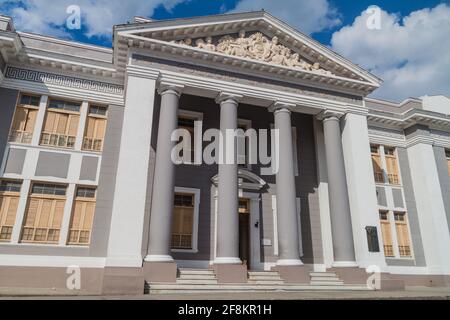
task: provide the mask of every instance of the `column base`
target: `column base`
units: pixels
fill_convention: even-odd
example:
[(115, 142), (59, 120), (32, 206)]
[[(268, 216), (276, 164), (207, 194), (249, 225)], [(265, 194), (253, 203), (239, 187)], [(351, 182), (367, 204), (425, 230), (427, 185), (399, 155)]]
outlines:
[(102, 290), (102, 295), (144, 295), (145, 280), (142, 272), (142, 268), (130, 268), (110, 267), (106, 267), (104, 271)]
[(277, 265), (271, 270), (279, 272), (280, 276), (286, 283), (291, 284), (305, 284), (310, 285), (310, 271), (311, 271), (309, 267), (304, 265)]
[(299, 259), (279, 259), (276, 263), (277, 266), (302, 266), (303, 264), (303, 262)]
[(177, 265), (172, 259), (172, 262), (144, 262), (143, 269), (143, 275), (146, 281), (152, 283), (152, 282), (157, 283), (175, 283), (177, 279), (177, 275), (178, 271)]
[(336, 261), (332, 263), (332, 267), (335, 268), (357, 268), (359, 267), (357, 263), (354, 261)]
[(247, 266), (241, 264), (229, 264), (221, 263), (217, 264), (214, 261), (213, 269), (216, 275), (219, 284), (234, 283), (247, 283), (248, 278), (247, 277)]
[(242, 262), (240, 258), (230, 257), (216, 257), (214, 260), (213, 264), (242, 264)]
[(174, 262), (174, 259), (169, 255), (147, 255), (144, 260), (146, 262)]

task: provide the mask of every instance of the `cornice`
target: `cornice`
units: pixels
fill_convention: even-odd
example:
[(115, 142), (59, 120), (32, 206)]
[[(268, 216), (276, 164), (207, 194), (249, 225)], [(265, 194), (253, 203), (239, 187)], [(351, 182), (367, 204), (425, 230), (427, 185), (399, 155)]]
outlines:
[(127, 75), (147, 79), (156, 80), (160, 78), (160, 71), (158, 70), (150, 69), (132, 65), (127, 65), (126, 72)]
[(401, 114), (396, 114), (387, 112), (379, 111), (369, 110), (368, 119), (369, 122), (383, 126), (405, 129), (416, 124), (423, 124), (431, 127), (438, 128), (446, 131), (450, 130), (450, 116), (430, 111), (419, 109), (411, 109)]
[(119, 46), (119, 55), (122, 57), (119, 62), (115, 61), (118, 71), (122, 70), (127, 57), (129, 48), (133, 48), (154, 57), (170, 61), (183, 61), (187, 63), (224, 70), (253, 75), (279, 79), (285, 81), (325, 90), (336, 91), (356, 95), (366, 95), (375, 90), (378, 86), (365, 81), (358, 80), (335, 75), (329, 75), (300, 69), (296, 69), (251, 59), (228, 55), (218, 52), (214, 52), (194, 47), (189, 47), (175, 43), (132, 35), (127, 35), (122, 46)]
[[(269, 36), (278, 36), (282, 43), (291, 47), (305, 57), (313, 61), (317, 61), (324, 65), (334, 73), (334, 70), (338, 72), (355, 79), (359, 77), (378, 87), (382, 81), (375, 76), (302, 33), (296, 30), (284, 22), (264, 11), (254, 12), (238, 13), (191, 18), (187, 18), (158, 21), (150, 21), (145, 23), (122, 25), (116, 26), (114, 30), (115, 48), (118, 46), (123, 46), (121, 37), (127, 37), (131, 35), (144, 35), (149, 38), (163, 40), (176, 40), (187, 36), (192, 37), (202, 37), (208, 35), (213, 36), (228, 33), (236, 33), (241, 30), (265, 32)], [(125, 41), (125, 45), (130, 45)]]

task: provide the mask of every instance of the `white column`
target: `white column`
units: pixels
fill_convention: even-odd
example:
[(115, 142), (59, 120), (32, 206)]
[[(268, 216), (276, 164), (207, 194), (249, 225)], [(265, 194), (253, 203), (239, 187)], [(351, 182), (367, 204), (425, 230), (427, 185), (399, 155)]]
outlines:
[(183, 87), (167, 85), (160, 88), (159, 92), (161, 96), (161, 104), (159, 121), (157, 145), (155, 165), (154, 184), (152, 194), (150, 225), (148, 248), (147, 255), (144, 261), (151, 262), (173, 262), (170, 250), (171, 245), (173, 221), (175, 178), (176, 168), (172, 158), (172, 151), (177, 142), (172, 140), (172, 133), (177, 129), (178, 123), (178, 113), (179, 101)]
[(16, 215), (16, 218), (12, 233), (11, 242), (12, 244), (16, 244), (19, 243), (20, 239), (21, 228), (22, 228), (24, 218), (27, 205), (28, 195), (30, 191), (31, 181), (32, 180), (23, 180), (21, 188), (20, 197)]
[[(386, 268), (384, 253), (381, 244), (381, 228), (379, 220), (379, 214), (376, 193), (375, 181), (373, 171), (368, 130), (367, 119), (366, 115), (352, 114), (346, 114), (342, 132), (342, 140), (348, 187), (355, 249), (355, 255), (357, 263), (360, 267), (367, 267), (371, 265), (376, 265), (383, 269)], [(373, 226), (377, 227), (378, 235), (380, 246), (380, 253), (369, 252), (366, 231), (366, 226)]]
[(87, 101), (83, 101), (81, 105), (80, 112), (80, 118), (78, 127), (77, 132), (76, 140), (74, 149), (78, 151), (82, 149), (85, 130), (87, 119), (88, 110), (89, 104)]
[(69, 230), (72, 211), (75, 195), (76, 185), (74, 184), (69, 184), (66, 190), (66, 200), (64, 209), (63, 218), (61, 224), (59, 244), (61, 246), (65, 246), (67, 242)]
[(127, 82), (125, 108), (119, 158), (114, 199), (110, 234), (109, 238), (107, 258), (107, 266), (126, 267), (141, 267), (143, 262), (142, 251), (145, 205), (147, 196), (147, 182), (149, 163), (156, 83), (159, 73), (135, 67), (127, 67)]
[(31, 145), (35, 146), (39, 145), (40, 141), (41, 134), (43, 127), (48, 101), (48, 96), (44, 95), (42, 95), (40, 100), (38, 114), (37, 114), (35, 126), (32, 140)]
[(445, 208), (443, 200), (433, 148), (430, 141), (420, 141), (416, 144), (407, 148), (412, 181), (418, 214), (419, 222), (427, 268), (431, 274), (450, 274), (450, 239)]

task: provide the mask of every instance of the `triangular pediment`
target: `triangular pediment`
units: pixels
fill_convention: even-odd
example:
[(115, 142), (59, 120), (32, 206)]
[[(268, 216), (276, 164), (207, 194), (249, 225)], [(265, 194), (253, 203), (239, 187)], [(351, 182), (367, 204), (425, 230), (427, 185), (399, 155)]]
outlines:
[(249, 32), (242, 30), (237, 34), (229, 34), (217, 36), (210, 36), (195, 38), (186, 37), (180, 40), (170, 40), (171, 42), (190, 47), (193, 47), (211, 52), (215, 52), (240, 58), (244, 58), (285, 67), (315, 72), (330, 75), (334, 73), (320, 66), (320, 62), (309, 60), (304, 56), (290, 48), (280, 43), (278, 35), (271, 38), (259, 31)]
[(171, 54), (175, 53), (217, 63), (224, 62), (234, 66), (266, 71), (280, 75), (285, 74), (300, 79), (305, 79), (331, 85), (333, 81), (349, 88), (370, 92), (377, 88), (382, 81), (378, 78), (305, 35), (290, 27), (267, 13), (262, 11), (248, 13), (230, 14), (196, 18), (159, 21), (146, 21), (120, 26), (115, 31), (115, 39), (120, 46), (120, 41), (124, 41), (127, 47), (134, 46), (146, 47), (146, 42), (151, 42), (149, 49), (158, 49), (162, 46), (162, 51)]

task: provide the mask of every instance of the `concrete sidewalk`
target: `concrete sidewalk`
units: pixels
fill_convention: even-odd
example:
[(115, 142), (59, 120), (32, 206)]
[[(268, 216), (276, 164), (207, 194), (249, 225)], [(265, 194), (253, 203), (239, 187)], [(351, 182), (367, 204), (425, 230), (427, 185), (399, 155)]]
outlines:
[(83, 293), (75, 295), (71, 295), (68, 291), (26, 289), (0, 289), (0, 299), (4, 300), (17, 299), (41, 299), (87, 300), (158, 300), (331, 300), (351, 300), (358, 299), (383, 300), (416, 299), (420, 300), (424, 299), (429, 300), (450, 300), (450, 288), (407, 287), (405, 291), (390, 291), (326, 292), (311, 291), (299, 292), (271, 292), (265, 293), (257, 292), (235, 293), (200, 293), (178, 294), (156, 294), (137, 296), (94, 296)]

